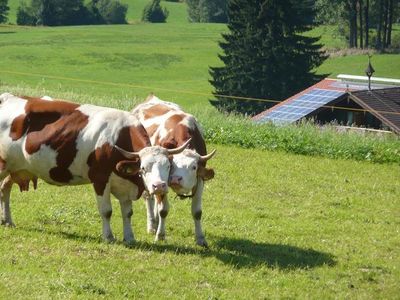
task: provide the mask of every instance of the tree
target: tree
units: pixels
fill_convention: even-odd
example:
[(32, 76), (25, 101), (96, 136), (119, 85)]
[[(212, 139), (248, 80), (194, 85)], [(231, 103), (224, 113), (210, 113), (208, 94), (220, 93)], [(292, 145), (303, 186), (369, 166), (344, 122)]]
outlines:
[(5, 23), (8, 19), (7, 17), (9, 9), (8, 2), (8, 0), (0, 0), (0, 23)]
[(160, 4), (160, 0), (153, 0), (145, 6), (143, 10), (142, 17), (142, 21), (156, 23), (162, 23), (166, 22), (166, 20), (169, 14), (168, 10), (166, 8), (162, 8)]
[(21, 2), (19, 8), (18, 6), (16, 17), (16, 21), (18, 25), (25, 25), (32, 26), (36, 25), (37, 19), (38, 18), (34, 15), (32, 10), (25, 2)]
[(187, 0), (188, 13), (188, 17), (190, 22), (202, 22), (227, 23), (227, 0)]
[[(374, 47), (380, 50), (384, 50), (391, 45), (391, 40), (393, 27), (392, 26), (399, 14), (398, 5), (400, 0), (316, 0), (318, 11), (317, 17), (318, 21), (324, 24), (337, 24), (341, 27), (339, 31), (347, 39), (349, 47), (354, 47), (367, 48), (371, 45), (370, 36), (375, 39)], [(376, 29), (376, 31), (370, 32), (370, 28)]]
[(223, 40), (219, 44), (224, 54), (219, 56), (225, 66), (210, 68), (211, 82), (215, 89), (213, 93), (216, 99), (210, 101), (213, 105), (222, 110), (253, 114), (273, 105), (272, 103), (229, 98), (233, 96), (280, 100), (283, 100), (315, 82), (317, 78), (312, 70), (321, 64), (326, 57), (320, 50), (321, 45), (317, 43), (319, 38), (306, 37), (300, 34), (313, 27), (313, 1), (301, 0), (230, 0), (228, 7), (228, 33), (222, 34)]
[(98, 11), (105, 23), (110, 24), (125, 24), (127, 23), (126, 19), (126, 15), (128, 8), (127, 4), (123, 4), (118, 1), (114, 0), (97, 0), (96, 2), (96, 6), (98, 10)]
[(30, 7), (23, 2), (22, 2), (17, 12), (17, 23), (20, 25), (42, 25), (49, 26), (72, 25), (97, 24), (109, 23), (110, 24), (117, 24), (126, 23), (127, 5), (123, 4), (116, 0), (92, 0), (87, 2), (85, 6), (85, 0), (31, 0)]

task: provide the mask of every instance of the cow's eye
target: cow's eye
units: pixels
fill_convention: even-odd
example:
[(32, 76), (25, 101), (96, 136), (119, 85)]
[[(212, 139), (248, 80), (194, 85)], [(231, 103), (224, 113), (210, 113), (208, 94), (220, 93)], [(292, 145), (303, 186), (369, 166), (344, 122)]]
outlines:
[(192, 166), (192, 169), (195, 170), (198, 168), (196, 166)]

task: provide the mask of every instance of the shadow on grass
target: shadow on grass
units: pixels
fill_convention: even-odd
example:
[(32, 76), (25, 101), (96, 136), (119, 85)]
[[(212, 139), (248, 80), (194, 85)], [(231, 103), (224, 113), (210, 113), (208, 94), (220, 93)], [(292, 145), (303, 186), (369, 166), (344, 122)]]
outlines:
[(13, 34), (17, 32), (14, 31), (4, 31), (0, 32), (0, 34)]
[(218, 259), (226, 264), (230, 264), (238, 268), (249, 268), (264, 265), (269, 267), (273, 267), (281, 269), (308, 269), (324, 265), (333, 266), (337, 263), (336, 262), (333, 255), (311, 249), (304, 249), (294, 246), (279, 244), (258, 243), (245, 239), (240, 239), (222, 238), (217, 241), (216, 245), (220, 250), (215, 255)]
[[(213, 238), (214, 242), (209, 250), (196, 246), (180, 246), (163, 242), (154, 242), (138, 241), (131, 245), (127, 245), (120, 241), (116, 241), (114, 244), (123, 245), (130, 249), (135, 249), (163, 253), (167, 252), (179, 255), (196, 255), (204, 257), (214, 257), (225, 264), (230, 265), (238, 269), (243, 268), (254, 268), (262, 266), (287, 270), (304, 269), (309, 269), (324, 265), (332, 266), (337, 265), (333, 255), (328, 253), (318, 251), (311, 249), (305, 249), (294, 246), (279, 244), (258, 243), (245, 239), (221, 238)], [(63, 231), (57, 231), (46, 228), (23, 228), (24, 231), (40, 233), (77, 241), (88, 242), (97, 244), (102, 242), (101, 237), (96, 237)]]
[(310, 249), (304, 249), (294, 246), (278, 244), (258, 243), (245, 239), (219, 238), (213, 246), (209, 249), (188, 246), (184, 247), (161, 242), (157, 243), (140, 242), (140, 241), (126, 247), (131, 248), (162, 253), (167, 252), (172, 252), (178, 255), (198, 255), (204, 257), (214, 257), (226, 264), (231, 265), (236, 268), (255, 268), (263, 265), (268, 267), (288, 270), (301, 269), (309, 269), (324, 265), (332, 266), (336, 265), (335, 257), (331, 254)]
[(87, 235), (82, 235), (77, 233), (73, 233), (62, 230), (53, 230), (49, 228), (32, 228), (28, 227), (20, 228), (16, 227), (20, 230), (27, 232), (37, 233), (49, 235), (58, 237), (77, 241), (88, 242), (101, 243), (102, 239), (99, 237), (95, 237)]

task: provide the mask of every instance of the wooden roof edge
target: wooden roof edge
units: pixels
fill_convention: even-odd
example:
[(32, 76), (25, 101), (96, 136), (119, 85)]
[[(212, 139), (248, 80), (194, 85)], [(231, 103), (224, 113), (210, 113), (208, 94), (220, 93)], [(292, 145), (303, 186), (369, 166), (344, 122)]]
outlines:
[(378, 112), (363, 101), (358, 97), (351, 92), (349, 91), (347, 92), (349, 96), (349, 97), (359, 105), (364, 108), (380, 120), (387, 125), (394, 131), (398, 134), (400, 134), (400, 127), (393, 123), (380, 113)]

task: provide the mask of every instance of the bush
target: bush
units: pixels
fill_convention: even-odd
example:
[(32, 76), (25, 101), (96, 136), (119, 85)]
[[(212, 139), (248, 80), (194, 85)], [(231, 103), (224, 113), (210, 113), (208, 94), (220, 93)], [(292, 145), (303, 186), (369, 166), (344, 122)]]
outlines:
[(85, 5), (83, 0), (32, 0), (29, 6), (25, 3), (22, 2), (17, 12), (17, 24), (22, 25), (42, 25), (49, 26), (72, 25), (101, 24), (125, 24), (126, 22), (127, 5), (123, 4), (116, 0), (92, 0)]
[(292, 124), (284, 126), (276, 126), (270, 123), (262, 124), (256, 124), (249, 120), (234, 114), (221, 114), (211, 108), (207, 108), (196, 106), (189, 112), (197, 117), (203, 128), (204, 136), (207, 142), (212, 143), (226, 145), (235, 145), (244, 148), (250, 148), (283, 151), (296, 154), (325, 157), (337, 159), (351, 159), (363, 161), (369, 161), (377, 163), (400, 163), (400, 138), (394, 134), (385, 136), (378, 136), (374, 134), (365, 133), (364, 136), (356, 132), (348, 132), (338, 133), (334, 126), (326, 126), (322, 128), (309, 121), (300, 122), (299, 124)]
[(9, 9), (8, 2), (8, 0), (0, 0), (0, 23), (3, 23), (7, 21), (7, 17)]
[(209, 22), (214, 23), (225, 23), (228, 21), (227, 10), (227, 0), (187, 0), (188, 13), (189, 17), (188, 17), (190, 22), (200, 22), (205, 23)]
[(166, 8), (162, 8), (160, 4), (160, 0), (152, 0), (152, 2), (151, 2), (145, 6), (143, 12), (142, 17), (142, 21), (156, 23), (162, 23), (166, 22), (166, 20), (169, 14), (168, 10)]
[(31, 7), (28, 7), (25, 2), (21, 2), (21, 3), (17, 10), (17, 15), (16, 21), (18, 25), (25, 25), (32, 26), (36, 25), (37, 21), (37, 17), (34, 15), (32, 10)]
[(125, 24), (127, 23), (126, 18), (128, 7), (126, 4), (123, 4), (116, 0), (99, 0), (96, 5), (97, 8), (100, 15), (106, 24)]

